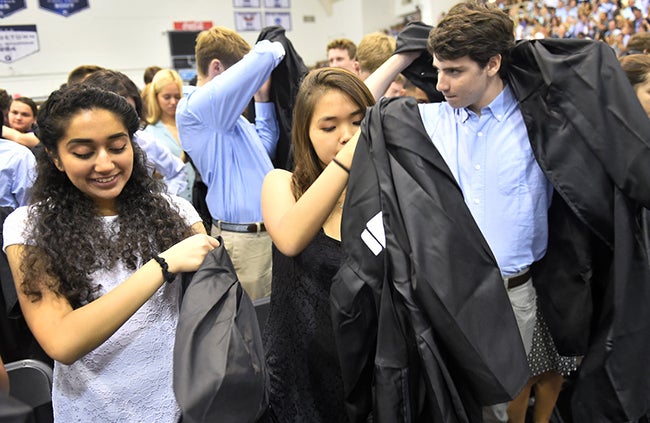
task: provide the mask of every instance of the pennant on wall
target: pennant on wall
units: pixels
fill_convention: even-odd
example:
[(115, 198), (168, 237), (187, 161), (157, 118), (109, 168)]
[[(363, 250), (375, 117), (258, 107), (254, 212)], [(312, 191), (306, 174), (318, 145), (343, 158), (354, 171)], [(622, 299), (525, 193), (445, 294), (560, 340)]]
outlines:
[(266, 8), (290, 8), (290, 0), (265, 0), (265, 4), (264, 2)]
[(36, 25), (7, 25), (5, 26), (0, 26), (0, 61), (6, 63), (11, 63), (23, 58), (40, 50)]
[(4, 18), (9, 16), (15, 12), (26, 8), (25, 0), (0, 0), (0, 18)]
[(276, 25), (284, 27), (286, 31), (291, 31), (291, 17), (289, 12), (283, 12), (279, 13), (273, 12), (265, 12), (265, 26), (272, 26)]
[(260, 31), (262, 28), (262, 16), (261, 12), (235, 12), (235, 23), (236, 31), (240, 32), (245, 31)]
[(65, 17), (71, 16), (71, 15), (89, 7), (88, 0), (39, 0), (40, 7), (49, 11), (56, 13)]
[(260, 0), (233, 0), (233, 6), (236, 8), (259, 8), (260, 6)]

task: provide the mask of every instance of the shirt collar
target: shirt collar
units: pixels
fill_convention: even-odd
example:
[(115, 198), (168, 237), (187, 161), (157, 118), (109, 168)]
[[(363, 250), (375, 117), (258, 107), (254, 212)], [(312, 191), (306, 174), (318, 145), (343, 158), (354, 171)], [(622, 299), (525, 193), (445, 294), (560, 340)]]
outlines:
[[(494, 100), (488, 105), (481, 110), (482, 115), (489, 114), (498, 121), (500, 122), (504, 120), (512, 108), (517, 105), (517, 101), (508, 84), (504, 83), (504, 88)], [(458, 123), (465, 123), (470, 116), (476, 114), (467, 108), (454, 109), (454, 115)]]

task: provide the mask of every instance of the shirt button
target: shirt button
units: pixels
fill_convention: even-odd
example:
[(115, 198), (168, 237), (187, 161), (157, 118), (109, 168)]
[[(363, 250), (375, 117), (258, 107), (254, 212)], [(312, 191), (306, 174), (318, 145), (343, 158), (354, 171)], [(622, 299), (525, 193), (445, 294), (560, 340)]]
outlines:
[(480, 204), (480, 199), (477, 198), (473, 200), (475, 204)]
[(482, 138), (483, 134), (482, 132), (478, 132), (477, 136), (478, 135), (480, 138), (481, 136)]
[(480, 164), (476, 164), (475, 167), (476, 170), (480, 170), (481, 169), (481, 165)]

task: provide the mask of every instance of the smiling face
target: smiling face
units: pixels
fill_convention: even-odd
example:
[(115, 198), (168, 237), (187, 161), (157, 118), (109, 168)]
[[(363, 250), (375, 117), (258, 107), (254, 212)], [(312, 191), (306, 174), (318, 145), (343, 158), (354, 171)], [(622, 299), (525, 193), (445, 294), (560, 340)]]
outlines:
[(182, 94), (178, 86), (175, 82), (171, 82), (162, 88), (157, 95), (158, 104), (159, 104), (162, 114), (171, 117), (175, 117), (176, 109), (179, 101), (180, 101)]
[(95, 108), (88, 110), (81, 110), (71, 117), (65, 135), (57, 142), (57, 156), (53, 159), (57, 168), (65, 173), (74, 186), (94, 201), (101, 215), (113, 215), (117, 214), (116, 199), (130, 178), (133, 169), (134, 153), (128, 131), (118, 116), (108, 110)]
[(436, 87), (445, 97), (450, 106), (454, 108), (467, 108), (479, 114), (481, 109), (491, 103), (501, 91), (503, 84), (498, 75), (500, 56), (492, 57), (485, 67), (481, 68), (478, 63), (466, 56), (451, 60), (439, 60), (434, 56), (433, 64), (438, 70), (438, 81)]
[(18, 101), (13, 101), (10, 106), (8, 117), (9, 124), (12, 128), (24, 133), (31, 131), (36, 118), (31, 108), (28, 104)]
[(349, 140), (359, 128), (364, 115), (365, 110), (361, 108), (347, 95), (336, 89), (328, 89), (316, 103), (309, 128), (309, 136), (314, 149), (319, 159), (324, 166), (330, 163), (332, 159)]

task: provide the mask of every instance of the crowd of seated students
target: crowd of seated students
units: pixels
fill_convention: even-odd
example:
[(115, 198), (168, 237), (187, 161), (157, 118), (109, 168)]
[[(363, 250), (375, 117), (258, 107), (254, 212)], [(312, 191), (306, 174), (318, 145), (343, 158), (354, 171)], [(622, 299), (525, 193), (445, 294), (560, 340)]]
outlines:
[(647, 33), (650, 27), (648, 19), (648, 0), (590, 0), (586, 1), (570, 0), (546, 0), (540, 1), (513, 2), (502, 5), (516, 24), (515, 30), (517, 39), (538, 39), (542, 38), (577, 39), (582, 39), (586, 38), (605, 42), (613, 48), (618, 56), (626, 53), (630, 39), (634, 34)]

